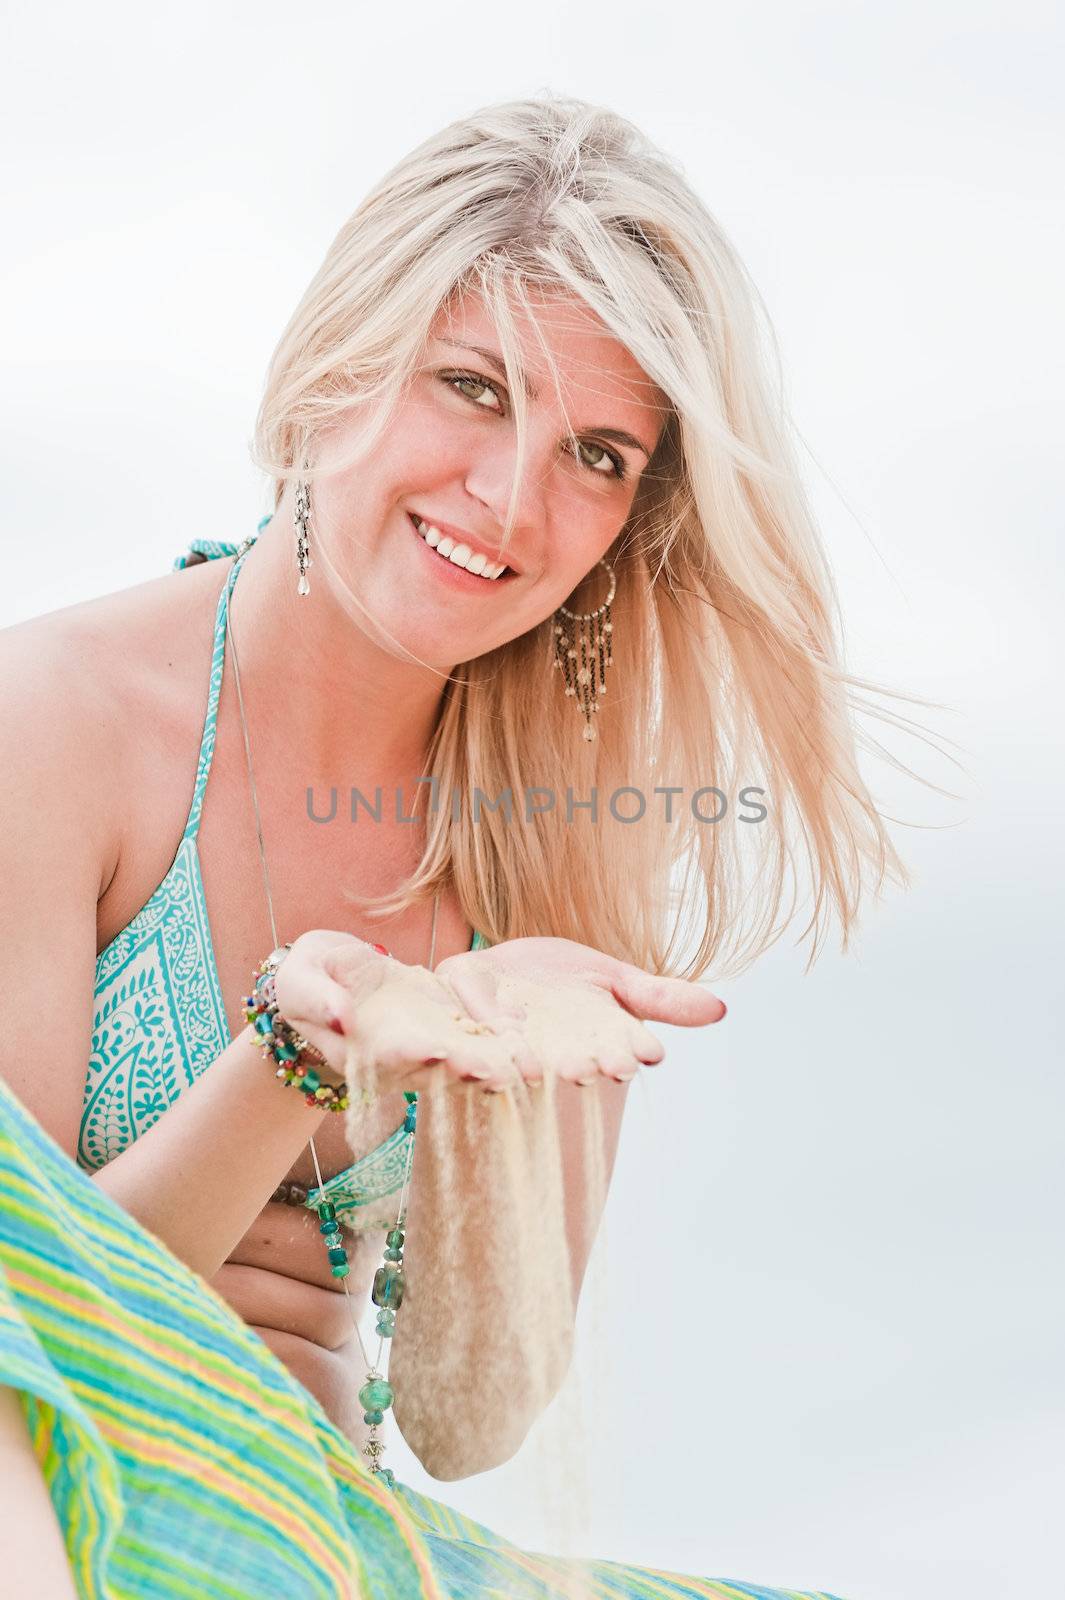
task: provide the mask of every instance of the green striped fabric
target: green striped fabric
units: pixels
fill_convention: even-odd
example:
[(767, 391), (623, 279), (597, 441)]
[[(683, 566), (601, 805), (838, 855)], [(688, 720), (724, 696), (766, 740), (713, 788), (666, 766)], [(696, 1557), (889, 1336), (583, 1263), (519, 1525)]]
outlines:
[(79, 1595), (91, 1600), (334, 1600), (543, 1600), (569, 1592), (573, 1578), (587, 1578), (587, 1596), (663, 1600), (715, 1596), (741, 1600), (834, 1600), (727, 1580), (688, 1579), (609, 1563), (564, 1562), (527, 1554), (429, 1498), (375, 1479), (313, 1398), (218, 1295), (121, 1209), (61, 1151), (0, 1081), (0, 1382), (17, 1391), (63, 1533)]

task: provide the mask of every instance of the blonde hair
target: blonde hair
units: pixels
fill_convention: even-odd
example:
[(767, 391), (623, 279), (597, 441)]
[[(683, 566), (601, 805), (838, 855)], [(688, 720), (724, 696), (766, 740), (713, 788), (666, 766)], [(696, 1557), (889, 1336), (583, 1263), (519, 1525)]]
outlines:
[[(256, 428), (255, 459), (275, 480), (275, 504), (330, 427), (361, 407), (368, 421), (359, 449), (369, 451), (416, 363), (434, 317), (458, 291), (482, 294), (496, 322), (515, 408), (517, 471), (505, 536), (510, 535), (525, 442), (525, 401), (513, 312), (538, 294), (575, 296), (593, 310), (670, 402), (663, 434), (609, 558), (617, 569), (612, 672), (595, 743), (582, 740), (583, 720), (554, 670), (552, 618), (447, 676), (426, 766), (444, 793), (467, 799), (455, 817), (446, 803), (428, 822), (420, 867), (393, 896), (351, 898), (382, 915), (396, 913), (452, 879), (467, 916), (490, 942), (536, 934), (572, 938), (649, 969), (692, 977), (744, 966), (781, 935), (795, 911), (798, 861), (805, 853), (813, 891), (811, 964), (834, 908), (846, 949), (865, 883), (909, 882), (857, 766), (853, 687), (840, 662), (838, 601), (797, 468), (779, 383), (770, 384), (766, 352), (777, 348), (759, 295), (722, 231), (676, 166), (623, 117), (577, 100), (548, 96), (486, 107), (452, 124), (409, 153), (368, 195), (335, 239), (273, 354)], [(473, 820), (472, 794), (522, 796), (530, 783), (555, 791), (557, 808), (530, 825), (485, 809)], [(731, 809), (743, 785), (762, 786), (768, 816), (756, 826), (736, 820)], [(714, 784), (731, 802), (723, 822), (699, 821), (689, 796)], [(610, 807), (610, 796), (636, 788), (645, 799), (643, 818), (626, 823)], [(561, 799), (588, 800), (593, 785), (599, 794), (599, 825), (568, 819)], [(679, 788), (670, 824), (654, 792)], [(780, 918), (790, 869), (792, 904)]]

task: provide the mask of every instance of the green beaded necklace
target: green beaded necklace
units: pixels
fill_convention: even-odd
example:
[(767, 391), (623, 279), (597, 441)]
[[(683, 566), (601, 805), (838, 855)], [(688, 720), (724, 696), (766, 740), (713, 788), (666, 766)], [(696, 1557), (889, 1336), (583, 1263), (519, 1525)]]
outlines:
[[(379, 1337), (377, 1357), (371, 1362), (346, 1281), (342, 1282), (353, 1324), (367, 1369), (366, 1380), (358, 1395), (371, 1436), (362, 1451), (370, 1458), (371, 1470), (394, 1482), (391, 1472), (379, 1466), (384, 1447), (376, 1433), (394, 1399), (394, 1390), (381, 1369), (386, 1341), (394, 1336), (395, 1318), (404, 1294), (403, 1247), (405, 1240), (405, 1212), (412, 1166), (417, 1110), (417, 1093), (404, 1091), (407, 1107), (402, 1130), (408, 1137), (396, 1224), (387, 1232), (383, 1263), (376, 1271), (370, 1298), (378, 1308), (376, 1331)], [(254, 1029), (262, 1052), (277, 1064), (275, 1076), (287, 1086), (299, 1086), (309, 1107), (337, 1112), (348, 1108), (346, 1085), (338, 1087), (322, 1084), (317, 1069), (318, 1054), (278, 1012), (275, 975), (292, 945), (287, 944), (272, 951), (253, 976), (253, 993), (244, 997), (245, 1017)], [(351, 1270), (335, 1205), (326, 1200), (316, 1208), (332, 1276), (345, 1281)], [(435, 898), (429, 964), (434, 960), (439, 892)], [(324, 1186), (314, 1139), (309, 1141), (319, 1189)], [(370, 946), (380, 954), (390, 955), (383, 945)], [(310, 1065), (303, 1059), (308, 1052), (313, 1057)]]
[[(406, 1091), (407, 1110), (403, 1127), (409, 1136), (403, 1181), (395, 1226), (387, 1232), (383, 1263), (375, 1272), (370, 1301), (377, 1306), (376, 1331), (379, 1340), (376, 1360), (369, 1357), (347, 1283), (343, 1283), (353, 1325), (366, 1368), (365, 1382), (357, 1393), (370, 1434), (362, 1453), (367, 1456), (371, 1472), (380, 1475), (393, 1488), (395, 1481), (392, 1471), (379, 1465), (385, 1447), (377, 1433), (396, 1396), (382, 1365), (387, 1342), (393, 1337), (397, 1313), (404, 1296), (403, 1250), (405, 1239), (405, 1215), (413, 1158), (417, 1108), (417, 1093)], [(323, 1202), (318, 1206), (319, 1230), (324, 1238), (333, 1275), (345, 1281), (350, 1267), (332, 1202)], [(313, 1140), (309, 1141), (319, 1187), (324, 1185)], [(433, 944), (439, 895), (434, 905)]]

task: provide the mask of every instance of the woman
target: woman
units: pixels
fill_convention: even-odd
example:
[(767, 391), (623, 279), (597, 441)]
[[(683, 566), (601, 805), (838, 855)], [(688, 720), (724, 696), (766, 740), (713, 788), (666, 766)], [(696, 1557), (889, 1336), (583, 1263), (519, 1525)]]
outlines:
[[(630, 1076), (663, 1054), (643, 1020), (709, 1025), (725, 1007), (692, 982), (729, 951), (750, 959), (775, 936), (795, 824), (814, 870), (816, 931), (829, 904), (850, 928), (868, 865), (878, 883), (899, 865), (859, 773), (834, 634), (830, 583), (759, 356), (756, 296), (715, 224), (679, 173), (623, 120), (575, 102), (533, 101), (488, 108), (427, 141), (373, 190), (333, 244), (275, 352), (257, 427), (257, 458), (274, 479), (274, 515), (241, 547), (195, 542), (179, 573), (27, 624), (4, 637), (9, 736), (20, 753), (4, 853), (3, 947), (9, 1011), (36, 1019), (32, 1057), (6, 1042), (3, 1073), (41, 1125), (102, 1191), (220, 1293), (377, 1470), (390, 1401), (406, 1439), (435, 1478), (469, 1476), (510, 1457), (562, 1379), (574, 1310), (603, 1195), (583, 1169), (589, 1109), (581, 1087), (596, 1081), (608, 1176)], [(571, 1290), (547, 1341), (529, 1339), (490, 1126), (495, 1101), (454, 1086), (475, 1078), (491, 1089), (551, 1082)], [(706, 825), (711, 785), (729, 807), (755, 804), (767, 886), (755, 896), (743, 885), (744, 829)], [(355, 1317), (373, 1281), (380, 1346), (394, 1345), (386, 1385), (381, 1357), (355, 1362)], [(280, 1076), (309, 1065), (322, 1097), (282, 1094), (259, 1058), (263, 1039)], [(342, 1075), (356, 1064), (378, 1092), (343, 1128)], [(632, 824), (615, 795), (680, 798)], [(688, 976), (666, 976), (690, 920), (699, 938)], [(682, 856), (696, 887), (673, 915), (672, 871)], [(418, 1111), (417, 1160), (407, 1095), (440, 1083)], [(250, 997), (248, 978), (276, 950)]]

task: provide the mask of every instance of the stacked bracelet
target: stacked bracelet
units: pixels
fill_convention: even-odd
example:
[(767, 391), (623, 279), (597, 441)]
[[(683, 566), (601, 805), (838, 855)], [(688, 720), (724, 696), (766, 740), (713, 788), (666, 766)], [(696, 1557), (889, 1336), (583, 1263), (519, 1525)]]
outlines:
[[(276, 1078), (285, 1085), (300, 1088), (309, 1107), (334, 1113), (346, 1111), (350, 1104), (346, 1085), (323, 1082), (318, 1071), (325, 1058), (280, 1015), (277, 1007), (274, 975), (292, 945), (287, 944), (268, 955), (253, 976), (253, 992), (244, 998), (245, 1017), (255, 1031), (264, 1055), (270, 1055), (276, 1064)], [(390, 954), (383, 946), (375, 944), (371, 947), (380, 954)]]
[(290, 947), (286, 946), (271, 953), (263, 962), (254, 976), (253, 992), (244, 998), (245, 1016), (254, 1029), (264, 1056), (269, 1055), (276, 1064), (276, 1078), (286, 1086), (301, 1088), (308, 1107), (339, 1113), (347, 1109), (349, 1103), (345, 1086), (323, 1082), (317, 1069), (323, 1058), (280, 1014), (277, 1007), (274, 974)]

